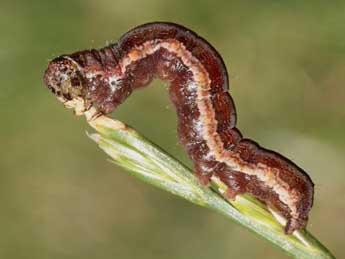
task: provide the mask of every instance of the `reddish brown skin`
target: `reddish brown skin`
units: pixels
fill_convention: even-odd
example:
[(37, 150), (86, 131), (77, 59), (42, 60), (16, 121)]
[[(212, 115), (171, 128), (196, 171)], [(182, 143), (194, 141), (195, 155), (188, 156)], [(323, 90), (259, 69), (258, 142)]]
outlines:
[[(225, 65), (219, 54), (208, 42), (189, 30), (179, 25), (168, 23), (150, 23), (135, 28), (125, 34), (117, 43), (98, 50), (88, 50), (61, 56), (51, 62), (45, 74), (45, 84), (58, 96), (62, 95), (69, 100), (73, 98), (69, 93), (62, 94), (59, 89), (59, 78), (56, 78), (57, 71), (65, 71), (70, 64), (65, 58), (67, 56), (81, 66), (84, 71), (101, 71), (110, 73), (117, 68), (120, 60), (133, 48), (151, 40), (159, 40), (174, 39), (182, 43), (190, 53), (199, 60), (206, 70), (211, 81), (210, 95), (217, 122), (217, 131), (226, 150), (231, 150), (239, 155), (241, 159), (254, 167), (260, 163), (278, 170), (280, 179), (289, 185), (290, 189), (297, 190), (300, 195), (297, 206), (300, 217), (296, 219), (291, 217), (291, 212), (288, 206), (279, 200), (279, 196), (256, 177), (232, 170), (227, 165), (216, 160), (205, 157), (209, 150), (205, 140), (200, 137), (191, 122), (199, 116), (199, 111), (191, 93), (185, 88), (192, 78), (192, 74), (179, 58), (165, 49), (161, 49), (153, 54), (131, 64), (126, 68), (125, 76), (116, 92), (111, 93), (103, 77), (97, 77), (92, 83), (85, 78), (82, 73), (78, 73), (72, 77), (72, 86), (82, 84), (82, 90), (79, 96), (88, 101), (101, 113), (106, 114), (111, 112), (130, 95), (133, 90), (148, 85), (154, 77), (170, 82), (169, 92), (171, 101), (175, 104), (178, 117), (178, 133), (180, 141), (185, 148), (194, 165), (194, 171), (202, 183), (208, 184), (212, 175), (218, 176), (228, 187), (227, 198), (234, 199), (238, 193), (248, 193), (270, 206), (275, 208), (289, 220), (285, 228), (285, 233), (291, 233), (295, 230), (306, 227), (309, 212), (313, 202), (313, 184), (309, 176), (292, 162), (286, 158), (272, 151), (262, 148), (252, 140), (242, 138), (240, 131), (236, 127), (236, 113), (234, 104), (228, 90), (228, 77)], [(53, 82), (58, 86), (53, 86)]]

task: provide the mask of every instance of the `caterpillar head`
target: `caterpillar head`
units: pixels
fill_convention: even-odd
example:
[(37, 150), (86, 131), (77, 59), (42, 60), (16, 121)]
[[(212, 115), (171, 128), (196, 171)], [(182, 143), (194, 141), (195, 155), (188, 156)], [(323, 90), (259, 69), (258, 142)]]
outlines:
[(86, 90), (84, 85), (83, 74), (83, 69), (79, 66), (80, 65), (68, 57), (62, 56), (55, 59), (50, 62), (46, 71), (44, 75), (44, 81), (46, 85), (51, 92), (56, 96), (58, 100), (64, 103), (65, 107), (75, 110), (76, 115), (81, 115), (91, 107), (91, 102), (85, 99), (86, 94)]

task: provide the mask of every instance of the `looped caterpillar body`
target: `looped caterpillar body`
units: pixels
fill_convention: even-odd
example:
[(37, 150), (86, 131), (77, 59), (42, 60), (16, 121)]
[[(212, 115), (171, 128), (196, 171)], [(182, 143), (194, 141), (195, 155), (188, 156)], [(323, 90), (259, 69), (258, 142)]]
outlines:
[(228, 188), (225, 196), (232, 199), (241, 193), (248, 193), (270, 206), (275, 208), (289, 220), (284, 231), (290, 234), (295, 230), (306, 227), (309, 212), (313, 202), (313, 183), (307, 174), (289, 160), (274, 152), (264, 149), (252, 140), (243, 138), (236, 126), (236, 113), (234, 103), (228, 91), (229, 86), (227, 70), (221, 56), (208, 42), (193, 32), (177, 24), (156, 22), (139, 26), (124, 34), (118, 42), (98, 50), (88, 50), (61, 56), (51, 61), (44, 75), (46, 85), (66, 107), (75, 109), (76, 113), (81, 114), (91, 107), (95, 107), (100, 113), (109, 114), (130, 95), (134, 90), (148, 85), (154, 77), (170, 83), (169, 92), (171, 100), (175, 106), (178, 118), (178, 137), (194, 164), (194, 172), (203, 184), (208, 184), (212, 176), (218, 177)]

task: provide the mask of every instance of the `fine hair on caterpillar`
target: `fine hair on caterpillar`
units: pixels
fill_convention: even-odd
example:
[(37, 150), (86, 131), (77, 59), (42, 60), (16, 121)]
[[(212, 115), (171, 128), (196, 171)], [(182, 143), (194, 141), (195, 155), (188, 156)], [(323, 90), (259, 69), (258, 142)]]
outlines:
[(156, 77), (169, 83), (169, 96), (176, 109), (178, 120), (178, 137), (194, 165), (194, 172), (203, 184), (207, 185), (213, 175), (218, 178), (229, 188), (224, 195), (233, 200), (238, 194), (247, 193), (276, 209), (289, 220), (284, 231), (290, 235), (294, 230), (303, 228), (307, 225), (308, 215), (313, 203), (313, 184), (309, 176), (292, 162), (279, 154), (261, 147), (254, 141), (244, 138), (236, 127), (236, 112), (234, 103), (229, 93), (228, 75), (224, 62), (216, 50), (205, 40), (187, 28), (171, 23), (155, 22), (139, 26), (124, 34), (117, 43), (105, 47), (99, 50), (87, 50), (61, 56), (50, 62), (44, 76), (45, 84), (66, 107), (74, 109), (77, 114), (82, 114), (93, 106), (101, 115), (110, 113), (137, 89), (148, 85)]

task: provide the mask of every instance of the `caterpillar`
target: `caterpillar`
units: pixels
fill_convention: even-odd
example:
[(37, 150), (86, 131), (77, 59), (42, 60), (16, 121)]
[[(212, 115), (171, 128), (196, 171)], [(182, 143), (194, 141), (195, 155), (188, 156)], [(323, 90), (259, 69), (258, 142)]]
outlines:
[(288, 220), (284, 230), (287, 235), (294, 231), (306, 227), (309, 213), (313, 203), (314, 184), (308, 175), (291, 161), (277, 153), (263, 148), (252, 140), (243, 137), (236, 127), (236, 112), (234, 103), (229, 93), (229, 84), (226, 66), (217, 51), (205, 40), (192, 31), (177, 24), (162, 22), (155, 22), (138, 26), (124, 34), (118, 42), (97, 50), (86, 50), (60, 56), (50, 62), (44, 74), (44, 82), (54, 95), (68, 108), (72, 108), (78, 116), (93, 107), (101, 114), (109, 114), (135, 90), (147, 86), (155, 77), (170, 83), (169, 90), (170, 98), (176, 109), (178, 120), (178, 137), (193, 163), (195, 174), (204, 185), (208, 185), (212, 176), (218, 177), (227, 187), (226, 198), (233, 199), (239, 194), (247, 193), (280, 212)]

